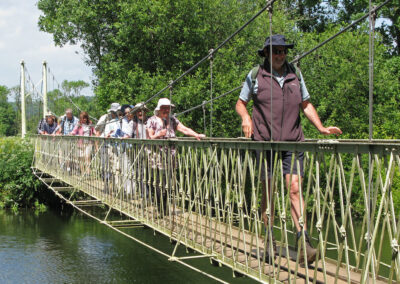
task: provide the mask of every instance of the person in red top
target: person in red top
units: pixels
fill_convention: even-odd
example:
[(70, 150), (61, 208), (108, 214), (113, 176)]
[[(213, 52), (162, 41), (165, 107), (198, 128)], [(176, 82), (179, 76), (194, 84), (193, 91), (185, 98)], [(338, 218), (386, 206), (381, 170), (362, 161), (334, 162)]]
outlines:
[[(90, 170), (89, 168), (85, 170), (86, 167), (89, 167), (90, 163), (90, 158), (92, 151), (92, 141), (85, 139), (80, 139), (78, 142), (79, 155), (80, 159), (80, 164), (81, 174), (89, 174)], [(93, 125), (91, 121), (89, 120), (89, 116), (87, 112), (81, 112), (79, 121), (75, 127), (70, 134), (80, 136), (92, 136), (95, 134)]]

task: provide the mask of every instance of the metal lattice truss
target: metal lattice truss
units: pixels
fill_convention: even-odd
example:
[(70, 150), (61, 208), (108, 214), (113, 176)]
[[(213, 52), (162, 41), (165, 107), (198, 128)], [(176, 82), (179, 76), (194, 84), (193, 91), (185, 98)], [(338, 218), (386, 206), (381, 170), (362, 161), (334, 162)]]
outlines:
[[(57, 189), (70, 201), (78, 190), (94, 198), (90, 202), (102, 203), (177, 241), (169, 259), (179, 261), (174, 252), (179, 245), (187, 246), (216, 261), (262, 282), (296, 282), (331, 283), (382, 283), (400, 281), (399, 230), (399, 204), (393, 198), (393, 193), (400, 191), (400, 141), (375, 141), (371, 143), (363, 140), (339, 141), (309, 141), (301, 143), (281, 142), (267, 143), (233, 139), (217, 139), (197, 141), (187, 139), (163, 140), (102, 139), (103, 138), (39, 136), (35, 138), (35, 154), (33, 167), (43, 181), (50, 180), (49, 187), (57, 190), (53, 183), (59, 180), (68, 185)], [(304, 178), (300, 180), (300, 194), (305, 198), (305, 204), (300, 204), (302, 214), (299, 219), (302, 237), (296, 242), (296, 230), (292, 224), (290, 190), (286, 185), (280, 151), (304, 152)], [(265, 194), (266, 210), (261, 212), (263, 177), (267, 175), (265, 157), (271, 150), (275, 151), (271, 182), (265, 185), (273, 190)], [(318, 252), (314, 263), (299, 265), (300, 252), (306, 259), (304, 229), (307, 224), (312, 243)], [(268, 241), (274, 234), (277, 246), (275, 256), (271, 258), (272, 242)], [(273, 233), (264, 227), (264, 219), (274, 224)], [(256, 159), (255, 151), (261, 153), (261, 159)], [(292, 162), (292, 171), (297, 162)]]

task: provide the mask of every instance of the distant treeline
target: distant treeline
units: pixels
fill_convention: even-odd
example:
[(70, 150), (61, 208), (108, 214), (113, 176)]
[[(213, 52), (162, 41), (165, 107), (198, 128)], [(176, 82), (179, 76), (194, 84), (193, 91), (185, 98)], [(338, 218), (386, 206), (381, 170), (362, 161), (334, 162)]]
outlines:
[[(58, 117), (64, 115), (66, 108), (71, 108), (75, 116), (79, 117), (80, 110), (88, 111), (93, 117), (99, 117), (102, 112), (95, 96), (86, 96), (81, 94), (82, 90), (89, 86), (88, 82), (80, 81), (70, 81), (64, 80), (61, 85), (51, 89), (47, 92), (48, 100), (48, 109)], [(5, 86), (0, 86), (0, 137), (5, 136), (15, 136), (21, 133), (21, 111), (20, 88), (19, 86), (8, 88)], [(34, 96), (26, 89), (26, 121), (27, 133), (35, 134), (39, 121), (43, 116), (43, 104), (41, 99), (37, 98), (37, 94)]]

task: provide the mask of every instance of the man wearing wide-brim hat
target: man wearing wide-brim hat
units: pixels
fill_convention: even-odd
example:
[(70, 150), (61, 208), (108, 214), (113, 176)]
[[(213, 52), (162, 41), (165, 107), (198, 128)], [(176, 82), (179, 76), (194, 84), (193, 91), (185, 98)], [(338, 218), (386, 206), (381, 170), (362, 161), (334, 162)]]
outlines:
[[(266, 39), (263, 48), (258, 50), (258, 55), (265, 58), (263, 64), (254, 68), (248, 73), (236, 105), (236, 110), (242, 119), (242, 128), (246, 137), (251, 137), (257, 141), (305, 141), (300, 122), (300, 109), (311, 122), (322, 134), (342, 134), (341, 130), (336, 127), (324, 127), (314, 107), (310, 101), (310, 97), (300, 71), (285, 60), (289, 50), (293, 48), (294, 44), (288, 43), (283, 35), (272, 35)], [(303, 176), (303, 153), (297, 153), (292, 164), (293, 153), (289, 151), (281, 151), (276, 153), (282, 161), (282, 173), (286, 180), (286, 185), (290, 189), (291, 211), (293, 220), (298, 233), (296, 237), (300, 238), (303, 232), (306, 238), (306, 252), (308, 264), (314, 262), (316, 255), (316, 250), (312, 247), (305, 222), (301, 228), (299, 219), (307, 220), (304, 216), (306, 211), (303, 198), (299, 193), (299, 181)], [(274, 243), (272, 235), (273, 215), (273, 198), (267, 200), (266, 183), (266, 173), (265, 168), (261, 167), (261, 176), (264, 190), (261, 205), (263, 220), (269, 234), (268, 239)], [(272, 151), (262, 153), (258, 151), (257, 156), (259, 162), (261, 157), (265, 157), (268, 166), (269, 196), (274, 196), (271, 190), (271, 181), (273, 169), (278, 166), (273, 163), (276, 154)], [(251, 119), (246, 108), (247, 104), (253, 98), (253, 110)], [(299, 263), (304, 264), (304, 254), (301, 250)], [(267, 209), (272, 213), (270, 217), (266, 215)], [(300, 207), (300, 199), (303, 205)], [(276, 252), (269, 250), (272, 254)]]

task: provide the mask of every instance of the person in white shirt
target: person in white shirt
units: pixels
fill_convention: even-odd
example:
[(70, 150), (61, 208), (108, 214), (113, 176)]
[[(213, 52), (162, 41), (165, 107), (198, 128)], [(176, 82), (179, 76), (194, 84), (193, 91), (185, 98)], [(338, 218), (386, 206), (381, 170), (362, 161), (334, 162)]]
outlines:
[[(132, 198), (131, 192), (135, 188), (135, 184), (133, 180), (133, 174), (135, 169), (131, 170), (133, 158), (132, 145), (128, 143), (123, 143), (123, 149), (124, 151), (122, 157), (122, 174), (123, 172), (125, 182), (124, 187), (128, 199)], [(127, 107), (123, 110), (125, 115), (123, 119), (122, 117), (122, 122), (121, 131), (117, 132), (116, 133), (115, 137), (128, 138), (133, 138), (134, 128), (134, 124), (132, 111), (132, 107)]]
[(103, 131), (102, 137), (108, 138), (112, 137), (116, 137), (113, 135), (119, 132), (118, 131), (122, 128), (120, 128), (120, 123), (116, 112), (111, 112), (111, 119), (106, 123), (104, 133)]
[(134, 120), (135, 121), (133, 137), (137, 139), (148, 139), (149, 136), (147, 126), (146, 127), (147, 118), (146, 114), (149, 110), (143, 102), (142, 102), (135, 105)]
[(112, 103), (110, 108), (107, 112), (107, 113), (100, 117), (95, 127), (96, 132), (96, 136), (101, 137), (105, 137), (104, 134), (105, 128), (107, 125), (109, 121), (113, 119), (113, 114), (111, 113), (114, 113), (114, 117), (116, 117), (118, 112), (120, 111), (121, 107), (119, 103)]
[[(117, 117), (117, 113), (121, 107), (119, 103), (112, 103), (110, 109), (106, 112), (108, 113), (101, 116), (95, 127), (96, 136), (100, 137), (104, 137), (111, 136), (113, 132), (119, 128), (119, 123)], [(110, 159), (113, 155), (111, 145), (108, 145), (108, 141), (104, 141), (104, 143), (100, 143), (101, 147), (100, 151), (101, 169), (101, 175), (104, 182), (104, 189), (105, 193), (109, 193), (109, 182), (112, 177), (110, 168), (112, 164)]]
[(121, 134), (122, 138), (133, 138), (134, 136), (134, 119), (133, 121), (134, 116), (132, 112), (132, 108), (130, 107), (126, 107), (124, 113), (125, 111), (125, 116), (122, 120), (122, 129), (121, 127), (122, 132)]

